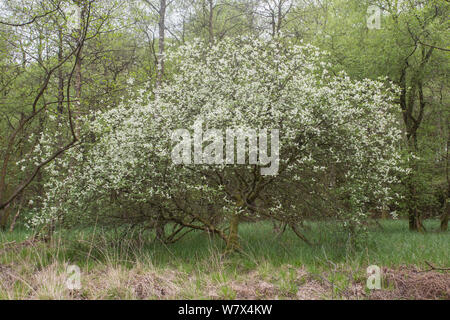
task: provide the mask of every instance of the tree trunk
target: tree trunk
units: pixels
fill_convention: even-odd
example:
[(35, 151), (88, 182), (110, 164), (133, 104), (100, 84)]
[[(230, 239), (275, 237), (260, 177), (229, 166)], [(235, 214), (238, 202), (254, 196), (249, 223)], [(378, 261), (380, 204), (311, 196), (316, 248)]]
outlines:
[(21, 117), (20, 122), (14, 130), (8, 139), (8, 143), (6, 147), (3, 157), (3, 162), (0, 169), (0, 228), (4, 229), (6, 228), (6, 224), (9, 214), (8, 208), (10, 204), (6, 204), (7, 198), (7, 189), (8, 189), (6, 177), (8, 172), (8, 167), (11, 156), (12, 151), (16, 138), (24, 123), (24, 117), (22, 113)]
[(228, 234), (226, 252), (229, 253), (237, 251), (240, 249), (239, 241), (238, 236), (238, 230), (240, 219), (239, 215), (235, 214), (231, 217), (230, 221), (229, 236)]
[[(78, 136), (80, 135), (80, 127), (79, 118), (80, 120), (82, 114), (81, 107), (82, 82), (82, 67), (81, 54), (82, 48), (80, 48), (79, 58), (76, 65), (75, 70), (76, 79), (75, 80), (75, 92), (77, 101), (76, 104), (75, 119), (76, 117), (76, 128)], [(80, 28), (80, 38), (81, 36), (81, 30)]]
[(414, 177), (417, 173), (417, 168), (415, 162), (412, 166), (412, 173), (410, 173), (414, 176), (409, 178), (408, 185), (409, 192), (408, 205), (409, 227), (409, 231), (423, 232), (425, 231), (420, 213), (417, 207), (418, 202), (417, 197), (417, 193), (415, 185)]
[(440, 229), (443, 233), (444, 232), (448, 230), (448, 223), (450, 211), (450, 207), (449, 203), (450, 199), (450, 185), (449, 164), (449, 159), (450, 137), (450, 126), (449, 128), (449, 134), (447, 142), (446, 164), (447, 189), (447, 197), (446, 197), (443, 209), (443, 213), (441, 217), (441, 224)]
[[(418, 150), (418, 144), (417, 133), (422, 123), (426, 103), (424, 98), (423, 85), (421, 78), (421, 72), (429, 60), (433, 52), (433, 48), (427, 51), (423, 47), (422, 52), (422, 60), (418, 70), (412, 71), (412, 77), (408, 84), (407, 77), (407, 72), (410, 67), (409, 60), (409, 56), (405, 59), (403, 68), (401, 72), (399, 84), (401, 89), (400, 100), (407, 137), (409, 151), (411, 155), (415, 155)], [(422, 224), (420, 212), (417, 207), (418, 203), (417, 192), (414, 179), (418, 172), (417, 165), (413, 159), (411, 176), (407, 184), (409, 196), (408, 203), (409, 230), (422, 232), (426, 230)], [(417, 97), (419, 98), (417, 102)]]
[(409, 211), (409, 230), (411, 231), (424, 232), (425, 230), (424, 226), (423, 225), (421, 217), (417, 209), (414, 209), (410, 208)]
[[(59, 68), (58, 71), (58, 108), (57, 106), (58, 114), (58, 118), (60, 118), (63, 113), (64, 89), (64, 81), (63, 68)], [(58, 34), (58, 63), (62, 63), (63, 59), (63, 36), (62, 31), (63, 30), (59, 29)]]
[(447, 193), (447, 197), (446, 197), (445, 201), (441, 218), (441, 222), (440, 229), (443, 233), (444, 232), (448, 230), (448, 224), (450, 212), (450, 203), (449, 205), (450, 199), (450, 185), (449, 185)]
[(447, 231), (448, 229), (449, 214), (450, 208), (449, 203), (449, 199), (447, 199), (444, 207), (444, 211), (441, 217), (441, 223), (440, 230), (443, 232)]
[(159, 42), (158, 40), (159, 49), (157, 65), (157, 88), (161, 85), (163, 79), (165, 66), (164, 51), (165, 53), (165, 19), (167, 4), (166, 0), (160, 0), (159, 17), (159, 21), (158, 25), (159, 31)]
[(21, 198), (20, 204), (15, 215), (14, 216), (10, 225), (9, 231), (12, 233), (14, 230), (17, 220), (19, 217), (21, 210), (22, 207), (23, 197)]
[(8, 219), (10, 214), (11, 210), (10, 206), (8, 206), (2, 210), (0, 210), (0, 230), (6, 230), (7, 226)]
[[(74, 113), (75, 119), (75, 127), (77, 135), (80, 136), (80, 130), (81, 125), (79, 121), (82, 115), (82, 105), (81, 101), (82, 97), (82, 56), (83, 46), (80, 46), (79, 51), (77, 54), (78, 56), (75, 67), (75, 93), (77, 101), (76, 104), (76, 109)], [(85, 4), (81, 1), (77, 1), (77, 4), (80, 8), (79, 12), (78, 10), (80, 25), (78, 26), (77, 35), (78, 37), (77, 42), (83, 38), (84, 26), (85, 26), (84, 21), (86, 10)]]
[(208, 24), (209, 38), (209, 42), (211, 45), (214, 41), (214, 37), (213, 20), (213, 11), (214, 7), (213, 4), (213, 0), (209, 0), (209, 13)]

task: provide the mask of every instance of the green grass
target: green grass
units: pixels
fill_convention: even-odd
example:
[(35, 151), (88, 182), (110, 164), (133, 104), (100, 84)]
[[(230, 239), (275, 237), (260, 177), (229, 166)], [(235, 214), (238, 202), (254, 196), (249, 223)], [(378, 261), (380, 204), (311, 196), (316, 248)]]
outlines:
[[(425, 261), (433, 262), (439, 265), (448, 265), (450, 258), (450, 233), (429, 232), (424, 234), (409, 232), (406, 221), (381, 221), (382, 228), (374, 227), (370, 230), (368, 238), (355, 249), (350, 247), (344, 235), (339, 233), (337, 228), (323, 224), (309, 224), (310, 229), (304, 233), (315, 244), (310, 247), (289, 230), (277, 239), (270, 223), (246, 223), (241, 225), (239, 232), (244, 254), (235, 257), (242, 265), (241, 267), (251, 269), (263, 262), (267, 262), (274, 266), (279, 266), (287, 264), (295, 266), (313, 266), (326, 264), (330, 261), (338, 263), (376, 264), (385, 266), (406, 265), (424, 265)], [(201, 266), (206, 261), (223, 251), (224, 245), (221, 239), (209, 236), (202, 232), (192, 232), (180, 241), (170, 245), (165, 245), (154, 241), (151, 234), (124, 234), (118, 231), (105, 231), (97, 228), (64, 232), (55, 236), (51, 245), (42, 245), (42, 252), (48, 251), (50, 257), (55, 257), (84, 266), (88, 261), (101, 262), (114, 261), (125, 266), (141, 258), (151, 260), (154, 265), (159, 267), (170, 266), (182, 266), (188, 269)], [(31, 234), (23, 229), (10, 233), (0, 233), (0, 244), (13, 241), (20, 242), (26, 240)], [(438, 226), (438, 221), (428, 221), (426, 225), (428, 230), (435, 230)], [(6, 263), (14, 257), (2, 256), (0, 262)], [(26, 249), (19, 254), (26, 254)]]

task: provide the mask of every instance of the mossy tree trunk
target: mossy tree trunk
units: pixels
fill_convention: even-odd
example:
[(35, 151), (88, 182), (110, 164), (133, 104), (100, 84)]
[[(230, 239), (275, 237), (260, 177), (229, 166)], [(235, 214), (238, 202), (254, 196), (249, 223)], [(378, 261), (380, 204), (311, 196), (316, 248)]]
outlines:
[(244, 209), (244, 204), (245, 202), (242, 195), (237, 191), (234, 196), (235, 200), (236, 213), (235, 211), (230, 218), (228, 235), (226, 241), (226, 249), (225, 253), (230, 253), (240, 251), (240, 246), (238, 234), (240, 219), (241, 221), (241, 216), (240, 212)]
[(227, 241), (226, 253), (230, 253), (235, 252), (240, 250), (240, 247), (238, 233), (240, 218), (239, 214), (235, 214), (230, 218), (229, 232), (228, 236)]
[(444, 232), (448, 230), (449, 213), (450, 211), (449, 198), (447, 198), (444, 206), (443, 211), (441, 218), (441, 222), (440, 229), (443, 233)]

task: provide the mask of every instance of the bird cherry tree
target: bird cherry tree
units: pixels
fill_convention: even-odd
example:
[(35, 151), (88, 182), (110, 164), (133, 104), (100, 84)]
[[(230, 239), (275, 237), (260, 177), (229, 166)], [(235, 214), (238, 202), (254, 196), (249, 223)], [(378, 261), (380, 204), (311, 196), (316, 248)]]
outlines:
[[(210, 46), (196, 40), (169, 52), (167, 58), (168, 73), (166, 81), (153, 95), (143, 90), (131, 100), (104, 112), (98, 112), (85, 119), (81, 141), (61, 158), (47, 168), (49, 178), (42, 207), (30, 217), (30, 226), (40, 227), (59, 222), (65, 225), (96, 220), (128, 224), (138, 224), (155, 229), (158, 237), (165, 242), (176, 241), (192, 230), (202, 230), (219, 236), (224, 240), (229, 251), (239, 249), (238, 230), (241, 221), (251, 219), (267, 219), (285, 223), (301, 236), (297, 226), (305, 219), (334, 218), (351, 232), (356, 232), (372, 209), (381, 208), (393, 201), (392, 185), (397, 182), (396, 175), (401, 169), (398, 145), (401, 134), (396, 123), (395, 87), (385, 81), (353, 81), (344, 73), (334, 74), (325, 54), (311, 45), (297, 45), (279, 38), (269, 40), (248, 38), (222, 40)], [(279, 167), (275, 175), (261, 175), (261, 163), (175, 163), (172, 158), (174, 146), (173, 132), (182, 128), (193, 133), (200, 118), (203, 131), (214, 129), (218, 134), (231, 130), (279, 130)], [(49, 150), (55, 142), (44, 134), (41, 145), (47, 145)], [(36, 158), (45, 157), (46, 149), (36, 153)], [(210, 143), (205, 138), (201, 143), (205, 151)]]

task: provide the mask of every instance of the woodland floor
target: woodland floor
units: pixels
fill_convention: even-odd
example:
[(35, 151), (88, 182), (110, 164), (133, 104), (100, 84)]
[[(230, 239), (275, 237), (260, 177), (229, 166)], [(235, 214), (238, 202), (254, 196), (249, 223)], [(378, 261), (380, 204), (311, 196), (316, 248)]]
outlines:
[[(220, 253), (224, 250), (222, 242), (203, 233), (191, 233), (180, 241), (170, 246), (153, 241), (150, 234), (119, 230), (87, 229), (58, 233), (50, 243), (29, 240), (30, 234), (25, 230), (18, 229), (12, 233), (0, 233), (0, 299), (445, 299), (450, 300), (450, 233), (437, 233), (438, 221), (426, 221), (427, 233), (423, 234), (410, 233), (407, 229), (407, 222), (386, 220), (371, 226), (368, 237), (355, 247), (350, 247), (344, 235), (334, 226), (323, 223), (310, 223), (304, 233), (315, 245), (309, 246), (288, 231), (278, 238), (270, 223), (247, 223), (239, 227), (243, 253), (225, 257)], [(382, 290), (370, 290), (366, 288), (367, 268), (371, 265), (378, 265), (382, 271)], [(66, 284), (68, 278), (67, 269), (68, 265), (77, 265), (81, 271), (81, 290), (68, 290)]]

